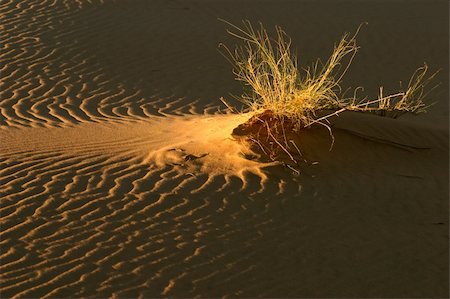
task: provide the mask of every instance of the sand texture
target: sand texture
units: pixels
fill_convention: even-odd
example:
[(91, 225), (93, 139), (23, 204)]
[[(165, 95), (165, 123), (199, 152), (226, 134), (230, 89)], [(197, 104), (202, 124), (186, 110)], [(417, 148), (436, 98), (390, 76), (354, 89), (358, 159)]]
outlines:
[[(449, 197), (448, 58), (448, 1), (289, 1), (123, 0), (119, 1), (7, 0), (0, 4), (1, 33), (0, 80), (0, 297), (31, 298), (94, 297), (254, 297), (443, 298), (449, 295)], [(282, 26), (292, 38), (304, 66), (318, 57), (325, 58), (344, 31), (354, 31), (361, 22), (368, 21), (359, 38), (361, 49), (343, 85), (364, 87), (368, 97), (376, 97), (378, 85), (395, 92), (400, 81), (408, 80), (413, 71), (426, 60), (432, 70), (442, 69), (435, 80), (442, 83), (431, 99), (437, 102), (426, 115), (405, 115), (397, 119), (347, 111), (331, 120), (335, 142), (330, 152), (330, 135), (325, 127), (314, 127), (292, 136), (302, 151), (300, 174), (279, 163), (269, 163), (251, 151), (248, 144), (232, 138), (232, 130), (252, 116), (229, 112), (218, 99), (223, 95), (239, 109), (243, 106), (228, 95), (240, 93), (241, 87), (234, 81), (230, 66), (216, 49), (221, 41), (233, 46), (234, 40), (227, 35), (219, 17), (236, 23), (243, 19), (262, 22), (269, 28), (276, 24)]]

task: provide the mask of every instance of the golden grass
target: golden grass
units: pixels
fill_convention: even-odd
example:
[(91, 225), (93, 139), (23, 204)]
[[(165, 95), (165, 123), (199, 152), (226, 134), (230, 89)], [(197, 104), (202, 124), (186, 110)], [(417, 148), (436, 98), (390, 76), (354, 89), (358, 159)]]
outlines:
[[(296, 124), (296, 129), (318, 123), (326, 125), (325, 120), (330, 117), (346, 110), (361, 111), (376, 111), (383, 115), (387, 112), (401, 113), (406, 112), (418, 113), (425, 112), (428, 106), (424, 103), (425, 87), (436, 74), (427, 77), (428, 65), (421, 67), (413, 74), (405, 91), (385, 96), (381, 87), (378, 99), (374, 100), (360, 100), (356, 98), (356, 89), (353, 98), (342, 98), (340, 84), (359, 48), (356, 43), (356, 38), (363, 24), (361, 24), (353, 35), (345, 33), (339, 42), (335, 46), (327, 62), (323, 64), (318, 60), (310, 67), (301, 72), (298, 67), (297, 57), (291, 50), (291, 40), (279, 26), (275, 27), (276, 38), (272, 40), (261, 23), (257, 29), (248, 21), (243, 21), (243, 26), (239, 27), (226, 21), (222, 20), (232, 28), (226, 32), (242, 41), (243, 45), (237, 47), (233, 50), (222, 44), (224, 54), (233, 65), (236, 80), (241, 81), (248, 90), (240, 99), (256, 114), (269, 111), (282, 120), (286, 117)], [(329, 115), (318, 118), (316, 113), (323, 110), (336, 110)]]
[[(222, 20), (232, 28), (226, 31), (244, 43), (233, 50), (222, 44), (223, 54), (232, 63), (236, 79), (244, 84), (246, 91), (239, 99), (247, 105), (254, 116), (246, 123), (238, 127), (238, 131), (251, 132), (248, 138), (260, 147), (272, 160), (276, 160), (276, 154), (280, 148), (294, 163), (299, 165), (290, 152), (301, 154), (296, 144), (286, 138), (286, 130), (294, 131), (317, 124), (325, 126), (329, 130), (332, 140), (330, 150), (335, 142), (328, 119), (347, 110), (367, 112), (374, 112), (380, 115), (391, 115), (395, 117), (404, 112), (417, 113), (426, 112), (429, 105), (425, 104), (427, 86), (437, 73), (427, 76), (428, 68), (426, 64), (416, 70), (404, 91), (389, 95), (384, 95), (382, 86), (376, 100), (358, 99), (356, 95), (359, 88), (355, 89), (352, 98), (343, 98), (340, 84), (359, 49), (356, 42), (356, 38), (363, 24), (361, 24), (353, 35), (346, 32), (335, 46), (329, 58), (324, 64), (318, 59), (312, 66), (301, 71), (298, 66), (297, 55), (291, 51), (291, 40), (279, 26), (275, 27), (276, 39), (271, 39), (261, 22), (256, 30), (249, 21), (243, 21), (243, 26), (239, 27), (226, 21)], [(232, 110), (223, 97), (221, 100)], [(256, 130), (251, 126), (259, 126)]]

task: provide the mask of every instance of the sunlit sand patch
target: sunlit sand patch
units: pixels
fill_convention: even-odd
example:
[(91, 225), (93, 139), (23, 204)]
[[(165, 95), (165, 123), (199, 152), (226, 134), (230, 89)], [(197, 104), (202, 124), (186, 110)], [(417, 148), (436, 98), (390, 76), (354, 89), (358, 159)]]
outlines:
[(251, 151), (245, 141), (236, 141), (231, 134), (234, 128), (249, 119), (250, 115), (246, 114), (219, 114), (217, 115), (194, 115), (159, 117), (152, 117), (148, 119), (131, 119), (118, 122), (84, 123), (75, 126), (58, 128), (40, 127), (5, 130), (1, 132), (3, 142), (1, 146), (1, 151), (6, 154), (21, 154), (58, 152), (78, 155), (97, 154), (124, 155), (142, 157), (142, 163), (153, 164), (159, 167), (172, 166), (180, 172), (195, 176), (201, 173), (205, 173), (212, 177), (217, 175), (238, 176), (245, 184), (245, 173), (252, 173), (260, 177), (262, 181), (267, 180), (262, 168), (272, 164), (259, 162), (248, 157), (257, 158)]
[(227, 115), (176, 117), (167, 120), (168, 124), (164, 122), (160, 122), (157, 131), (162, 135), (156, 139), (162, 140), (158, 148), (154, 148), (147, 157), (148, 161), (154, 160), (160, 166), (169, 164), (177, 166), (181, 169), (193, 174), (200, 172), (212, 175), (234, 175), (240, 177), (243, 181), (245, 172), (251, 172), (265, 179), (265, 176), (261, 170), (261, 167), (269, 165), (259, 162), (247, 158), (255, 156), (244, 141), (238, 141), (231, 137), (232, 130), (250, 117), (248, 114), (227, 114)]

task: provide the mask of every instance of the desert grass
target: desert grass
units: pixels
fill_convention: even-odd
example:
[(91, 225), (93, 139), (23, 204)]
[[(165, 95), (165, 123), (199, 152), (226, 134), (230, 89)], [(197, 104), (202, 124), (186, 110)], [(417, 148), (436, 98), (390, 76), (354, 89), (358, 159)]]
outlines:
[[(299, 69), (297, 56), (292, 50), (292, 41), (281, 27), (275, 26), (275, 38), (271, 38), (262, 24), (255, 28), (250, 21), (243, 21), (241, 28), (222, 19), (231, 28), (226, 31), (244, 44), (231, 49), (222, 43), (223, 54), (234, 66), (233, 72), (237, 80), (243, 83), (245, 91), (238, 99), (248, 106), (250, 112), (260, 119), (267, 131), (267, 136), (278, 145), (293, 159), (289, 151), (290, 147), (285, 136), (285, 128), (284, 124), (287, 119), (289, 130), (297, 130), (319, 124), (328, 128), (334, 143), (334, 139), (327, 119), (345, 111), (351, 111), (374, 112), (380, 115), (385, 115), (389, 114), (395, 117), (403, 113), (408, 112), (416, 114), (426, 112), (430, 105), (425, 103), (425, 98), (432, 89), (427, 91), (429, 84), (436, 74), (428, 75), (428, 66), (425, 64), (414, 72), (405, 90), (391, 95), (385, 95), (381, 86), (378, 98), (373, 100), (358, 99), (357, 94), (361, 87), (355, 89), (352, 97), (345, 98), (340, 84), (359, 49), (355, 39), (365, 23), (360, 25), (354, 34), (345, 33), (335, 46), (328, 60), (323, 64), (319, 59), (311, 66), (303, 69)], [(323, 111), (333, 111), (324, 115)], [(270, 113), (270, 121), (266, 118)], [(222, 99), (225, 104), (229, 106), (226, 101)]]

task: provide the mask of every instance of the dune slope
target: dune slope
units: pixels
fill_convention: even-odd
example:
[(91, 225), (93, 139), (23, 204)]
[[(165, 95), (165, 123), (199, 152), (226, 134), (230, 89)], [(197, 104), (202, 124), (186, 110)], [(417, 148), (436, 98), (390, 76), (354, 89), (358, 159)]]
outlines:
[[(439, 108), (422, 119), (407, 116), (396, 120), (346, 112), (333, 120), (334, 146), (329, 152), (330, 138), (326, 129), (318, 128), (303, 131), (293, 137), (304, 154), (299, 174), (277, 163), (263, 163), (245, 144), (232, 138), (231, 131), (250, 116), (220, 112), (215, 98), (237, 90), (226, 64), (214, 48), (225, 32), (215, 18), (241, 18), (247, 13), (262, 20), (278, 19), (295, 29), (299, 9), (308, 12), (301, 17), (314, 19), (314, 11), (324, 11), (307, 2), (248, 1), (244, 4), (233, 1), (37, 1), (6, 1), (0, 5), (2, 24), (0, 131), (0, 287), (1, 297), (263, 297), (445, 297), (448, 292), (448, 129), (448, 113)], [(445, 3), (437, 2), (426, 10), (421, 3), (412, 2), (407, 8), (399, 4), (391, 4), (396, 17), (418, 12), (437, 16), (429, 25), (432, 30), (441, 28), (438, 21)], [(439, 40), (424, 34), (419, 38), (436, 42), (435, 47), (420, 49), (439, 65), (444, 50)], [(336, 21), (348, 30), (348, 12), (335, 6)], [(366, 17), (376, 20), (384, 7), (371, 4), (374, 8)], [(355, 4), (351, 11), (358, 16), (367, 9)], [(448, 95), (443, 94), (437, 107), (446, 108)], [(397, 41), (408, 45), (408, 35)]]

